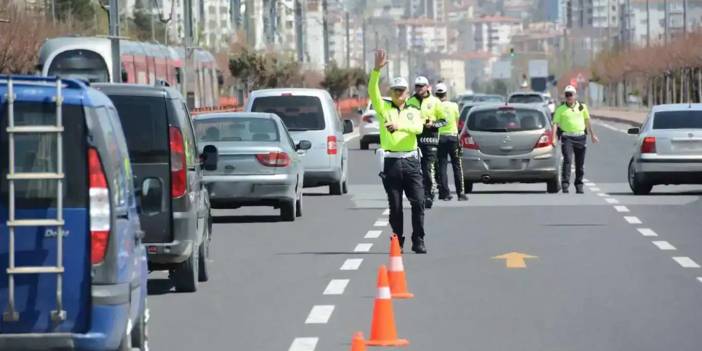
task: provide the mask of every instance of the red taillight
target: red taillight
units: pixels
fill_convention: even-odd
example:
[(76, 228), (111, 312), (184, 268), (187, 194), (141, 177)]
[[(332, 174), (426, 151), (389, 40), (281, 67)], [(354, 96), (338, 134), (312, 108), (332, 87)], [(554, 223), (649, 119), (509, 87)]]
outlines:
[(373, 118), (372, 115), (366, 115), (362, 117), (362, 121), (366, 123), (371, 123), (373, 122)]
[(536, 144), (534, 148), (543, 148), (547, 147), (552, 146), (552, 132), (547, 130), (539, 139)]
[(111, 211), (109, 193), (107, 182), (102, 166), (100, 158), (95, 148), (88, 148), (88, 155), (89, 177), (90, 226), (91, 240), (91, 264), (97, 264), (103, 261), (105, 256), (109, 240), (109, 236), (111, 225)]
[(258, 154), (257, 153), (256, 158), (262, 165), (270, 167), (286, 167), (290, 165), (291, 160), (288, 154), (284, 152), (268, 152), (270, 153)]
[(185, 148), (183, 137), (181, 131), (175, 127), (170, 127), (169, 130), (170, 152), (171, 174), (171, 198), (178, 198), (186, 194), (186, 175), (187, 169), (186, 165)]
[(641, 146), (641, 153), (656, 153), (656, 138), (654, 137), (645, 137)]
[(465, 123), (463, 120), (459, 120), (458, 125), (458, 129), (460, 132), (463, 128)]
[(461, 135), (461, 139), (460, 139), (462, 147), (466, 149), (479, 150), (479, 146), (472, 136), (471, 137), (469, 133), (466, 132)]
[(336, 136), (328, 136), (327, 141), (327, 154), (330, 155), (336, 155), (337, 153), (337, 140)]

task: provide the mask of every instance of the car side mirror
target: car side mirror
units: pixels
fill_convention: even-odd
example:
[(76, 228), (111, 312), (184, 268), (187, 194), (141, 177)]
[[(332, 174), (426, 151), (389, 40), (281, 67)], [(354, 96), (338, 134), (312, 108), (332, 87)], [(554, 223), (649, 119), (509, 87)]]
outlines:
[(629, 128), (628, 130), (628, 134), (632, 135), (636, 135), (640, 134), (640, 128), (636, 127), (632, 128)]
[(343, 134), (348, 134), (353, 133), (354, 125), (353, 127), (353, 122), (350, 120), (344, 120), (343, 123)]
[(162, 212), (163, 204), (163, 194), (164, 196), (163, 182), (157, 178), (147, 178), (142, 181), (140, 198), (142, 214), (156, 214)]
[(296, 146), (296, 151), (304, 150), (308, 150), (311, 149), (312, 145), (310, 141), (306, 140), (301, 140)]
[(217, 170), (218, 160), (218, 152), (217, 148), (213, 145), (207, 145), (203, 148), (203, 152), (201, 155), (201, 160), (204, 170), (208, 171), (212, 171)]

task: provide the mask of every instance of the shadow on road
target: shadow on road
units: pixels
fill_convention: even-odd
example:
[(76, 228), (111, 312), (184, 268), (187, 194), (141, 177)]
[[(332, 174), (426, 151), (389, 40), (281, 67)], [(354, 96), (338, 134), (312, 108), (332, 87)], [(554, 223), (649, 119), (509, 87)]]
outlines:
[(334, 196), (338, 196), (336, 195), (332, 195), (328, 193), (303, 193), (303, 196), (308, 197), (323, 197)]
[(281, 221), (280, 216), (274, 215), (239, 215), (237, 216), (219, 216), (213, 217), (213, 222), (221, 224), (238, 223), (268, 223), (279, 222)]
[(702, 196), (702, 190), (695, 190), (693, 191), (669, 192), (653, 192), (647, 195), (636, 195), (631, 192), (616, 192), (608, 193), (609, 195), (616, 196), (642, 197), (647, 196), (688, 196), (693, 195), (698, 196)]
[(390, 253), (388, 252), (344, 252), (338, 251), (340, 252), (288, 252), (278, 253), (275, 255), (387, 255)]
[(512, 191), (508, 190), (499, 190), (501, 191), (494, 190), (491, 190), (487, 191), (473, 191), (467, 194), (469, 196), (472, 194), (477, 194), (475, 195), (482, 194), (544, 194), (548, 193), (546, 191), (530, 190), (516, 190)]
[(156, 278), (148, 280), (148, 295), (161, 295), (168, 294), (172, 292), (173, 285), (170, 279), (165, 278)]

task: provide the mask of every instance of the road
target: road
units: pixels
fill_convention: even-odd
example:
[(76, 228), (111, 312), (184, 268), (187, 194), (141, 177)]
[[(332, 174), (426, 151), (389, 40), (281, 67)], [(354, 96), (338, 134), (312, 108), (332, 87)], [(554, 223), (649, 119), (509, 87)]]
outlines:
[[(545, 185), (477, 185), (468, 202), (441, 202), (426, 214), (428, 255), (404, 254), (409, 290), (416, 295), (415, 299), (394, 301), (398, 333), (411, 342), (407, 350), (574, 350), (697, 351), (702, 348), (702, 271), (696, 263), (702, 263), (702, 187), (686, 186), (656, 187), (652, 196), (632, 196), (626, 183), (626, 170), (632, 138), (621, 131), (625, 126), (597, 124), (602, 143), (589, 148), (586, 178), (589, 182), (585, 194), (545, 194)], [(152, 350), (347, 350), (355, 330), (369, 334), (378, 265), (387, 263), (390, 229), (385, 215), (386, 199), (375, 173), (373, 152), (358, 150), (358, 141), (352, 142), (350, 194), (342, 197), (327, 196), (323, 188), (306, 190), (304, 216), (292, 224), (277, 222), (277, 212), (265, 207), (216, 212), (211, 279), (194, 294), (175, 294), (163, 274), (151, 274), (149, 303), (151, 307), (150, 341)], [(526, 260), (525, 269), (507, 269), (504, 261), (492, 257), (514, 251), (538, 257)], [(341, 270), (342, 265), (353, 268), (361, 260), (357, 270)], [(410, 228), (406, 210), (406, 228)]]

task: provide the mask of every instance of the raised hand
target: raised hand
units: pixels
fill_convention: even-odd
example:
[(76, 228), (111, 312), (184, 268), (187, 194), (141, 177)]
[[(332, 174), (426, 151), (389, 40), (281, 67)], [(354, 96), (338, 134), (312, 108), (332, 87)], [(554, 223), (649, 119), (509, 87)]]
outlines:
[(387, 59), (387, 55), (384, 49), (378, 49), (375, 54), (375, 67), (374, 65), (375, 70), (379, 70), (386, 66), (388, 62)]

